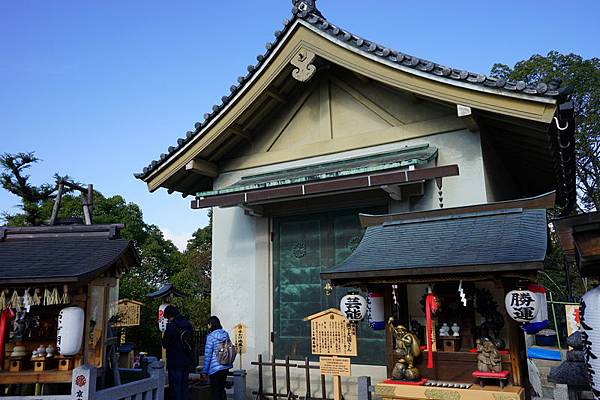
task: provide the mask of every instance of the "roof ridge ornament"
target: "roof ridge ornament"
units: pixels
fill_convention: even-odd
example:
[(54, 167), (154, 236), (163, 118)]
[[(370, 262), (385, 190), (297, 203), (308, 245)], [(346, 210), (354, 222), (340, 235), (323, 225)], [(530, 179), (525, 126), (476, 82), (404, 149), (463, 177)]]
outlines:
[(313, 14), (318, 16), (323, 17), (323, 16), (317, 8), (316, 5), (316, 0), (292, 0), (293, 8), (293, 14), (301, 17), (305, 17), (309, 14)]

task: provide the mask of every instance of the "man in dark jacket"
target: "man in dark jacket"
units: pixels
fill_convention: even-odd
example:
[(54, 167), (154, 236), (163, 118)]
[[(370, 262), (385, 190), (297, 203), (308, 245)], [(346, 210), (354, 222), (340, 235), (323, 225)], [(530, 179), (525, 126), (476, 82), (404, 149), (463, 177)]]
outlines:
[(193, 329), (191, 323), (184, 317), (183, 317), (175, 306), (169, 305), (164, 309), (164, 317), (168, 319), (168, 323), (162, 339), (162, 345), (166, 350), (168, 377), (169, 386), (172, 400), (189, 400), (188, 375), (190, 370), (194, 365), (193, 354), (191, 349)]

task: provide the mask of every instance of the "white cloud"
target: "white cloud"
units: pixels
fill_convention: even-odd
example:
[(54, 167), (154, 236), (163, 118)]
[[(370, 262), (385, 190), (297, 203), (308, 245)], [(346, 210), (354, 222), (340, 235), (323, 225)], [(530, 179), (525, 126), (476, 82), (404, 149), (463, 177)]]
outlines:
[(191, 233), (175, 233), (168, 229), (163, 229), (163, 234), (165, 238), (171, 240), (180, 251), (184, 251), (187, 245), (188, 240), (192, 237)]

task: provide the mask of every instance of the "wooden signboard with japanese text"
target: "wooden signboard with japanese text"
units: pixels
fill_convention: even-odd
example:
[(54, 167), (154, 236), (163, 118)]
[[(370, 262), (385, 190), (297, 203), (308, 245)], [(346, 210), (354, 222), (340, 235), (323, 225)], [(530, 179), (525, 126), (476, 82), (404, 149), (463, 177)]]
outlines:
[(350, 322), (339, 309), (331, 308), (304, 318), (305, 321), (310, 321), (311, 325), (311, 346), (312, 354), (316, 355), (320, 355), (320, 372), (324, 375), (331, 375), (333, 378), (333, 396), (334, 400), (342, 400), (341, 376), (350, 376), (351, 372), (349, 358), (338, 358), (338, 356), (357, 356), (357, 347), (356, 324)]
[(356, 325), (349, 322), (341, 311), (332, 308), (310, 316), (304, 319), (311, 322), (311, 346), (312, 354), (317, 355), (342, 356), (357, 356), (357, 348)]
[(319, 357), (320, 369), (320, 373), (324, 375), (343, 376), (351, 376), (351, 363), (350, 358), (330, 357), (324, 356)]
[(238, 354), (247, 353), (247, 327), (241, 323), (234, 326), (233, 331), (234, 329), (235, 344)]

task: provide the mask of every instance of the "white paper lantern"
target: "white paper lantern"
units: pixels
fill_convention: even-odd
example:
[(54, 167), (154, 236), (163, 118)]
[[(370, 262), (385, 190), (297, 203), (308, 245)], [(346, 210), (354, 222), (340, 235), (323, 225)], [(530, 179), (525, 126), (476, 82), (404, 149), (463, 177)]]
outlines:
[(68, 307), (61, 310), (58, 317), (57, 340), (57, 344), (56, 349), (61, 355), (68, 356), (76, 355), (81, 349), (85, 322), (84, 311), (81, 307)]
[(535, 319), (539, 311), (540, 303), (536, 294), (528, 290), (513, 290), (506, 295), (505, 302), (506, 311), (511, 318), (518, 322), (530, 322)]
[(164, 317), (164, 312), (165, 308), (170, 304), (162, 304), (159, 306), (158, 313), (158, 326), (160, 331), (164, 333), (165, 332), (168, 321), (168, 319)]
[(367, 308), (367, 303), (365, 299), (361, 296), (353, 293), (349, 293), (343, 297), (340, 302), (340, 309), (344, 314), (349, 321), (360, 321), (365, 317)]
[(381, 330), (385, 328), (384, 301), (384, 297), (382, 293), (370, 292), (367, 298), (368, 320), (370, 327), (374, 330)]
[(584, 294), (580, 304), (580, 318), (586, 366), (589, 381), (596, 399), (600, 399), (600, 306), (600, 285)]

